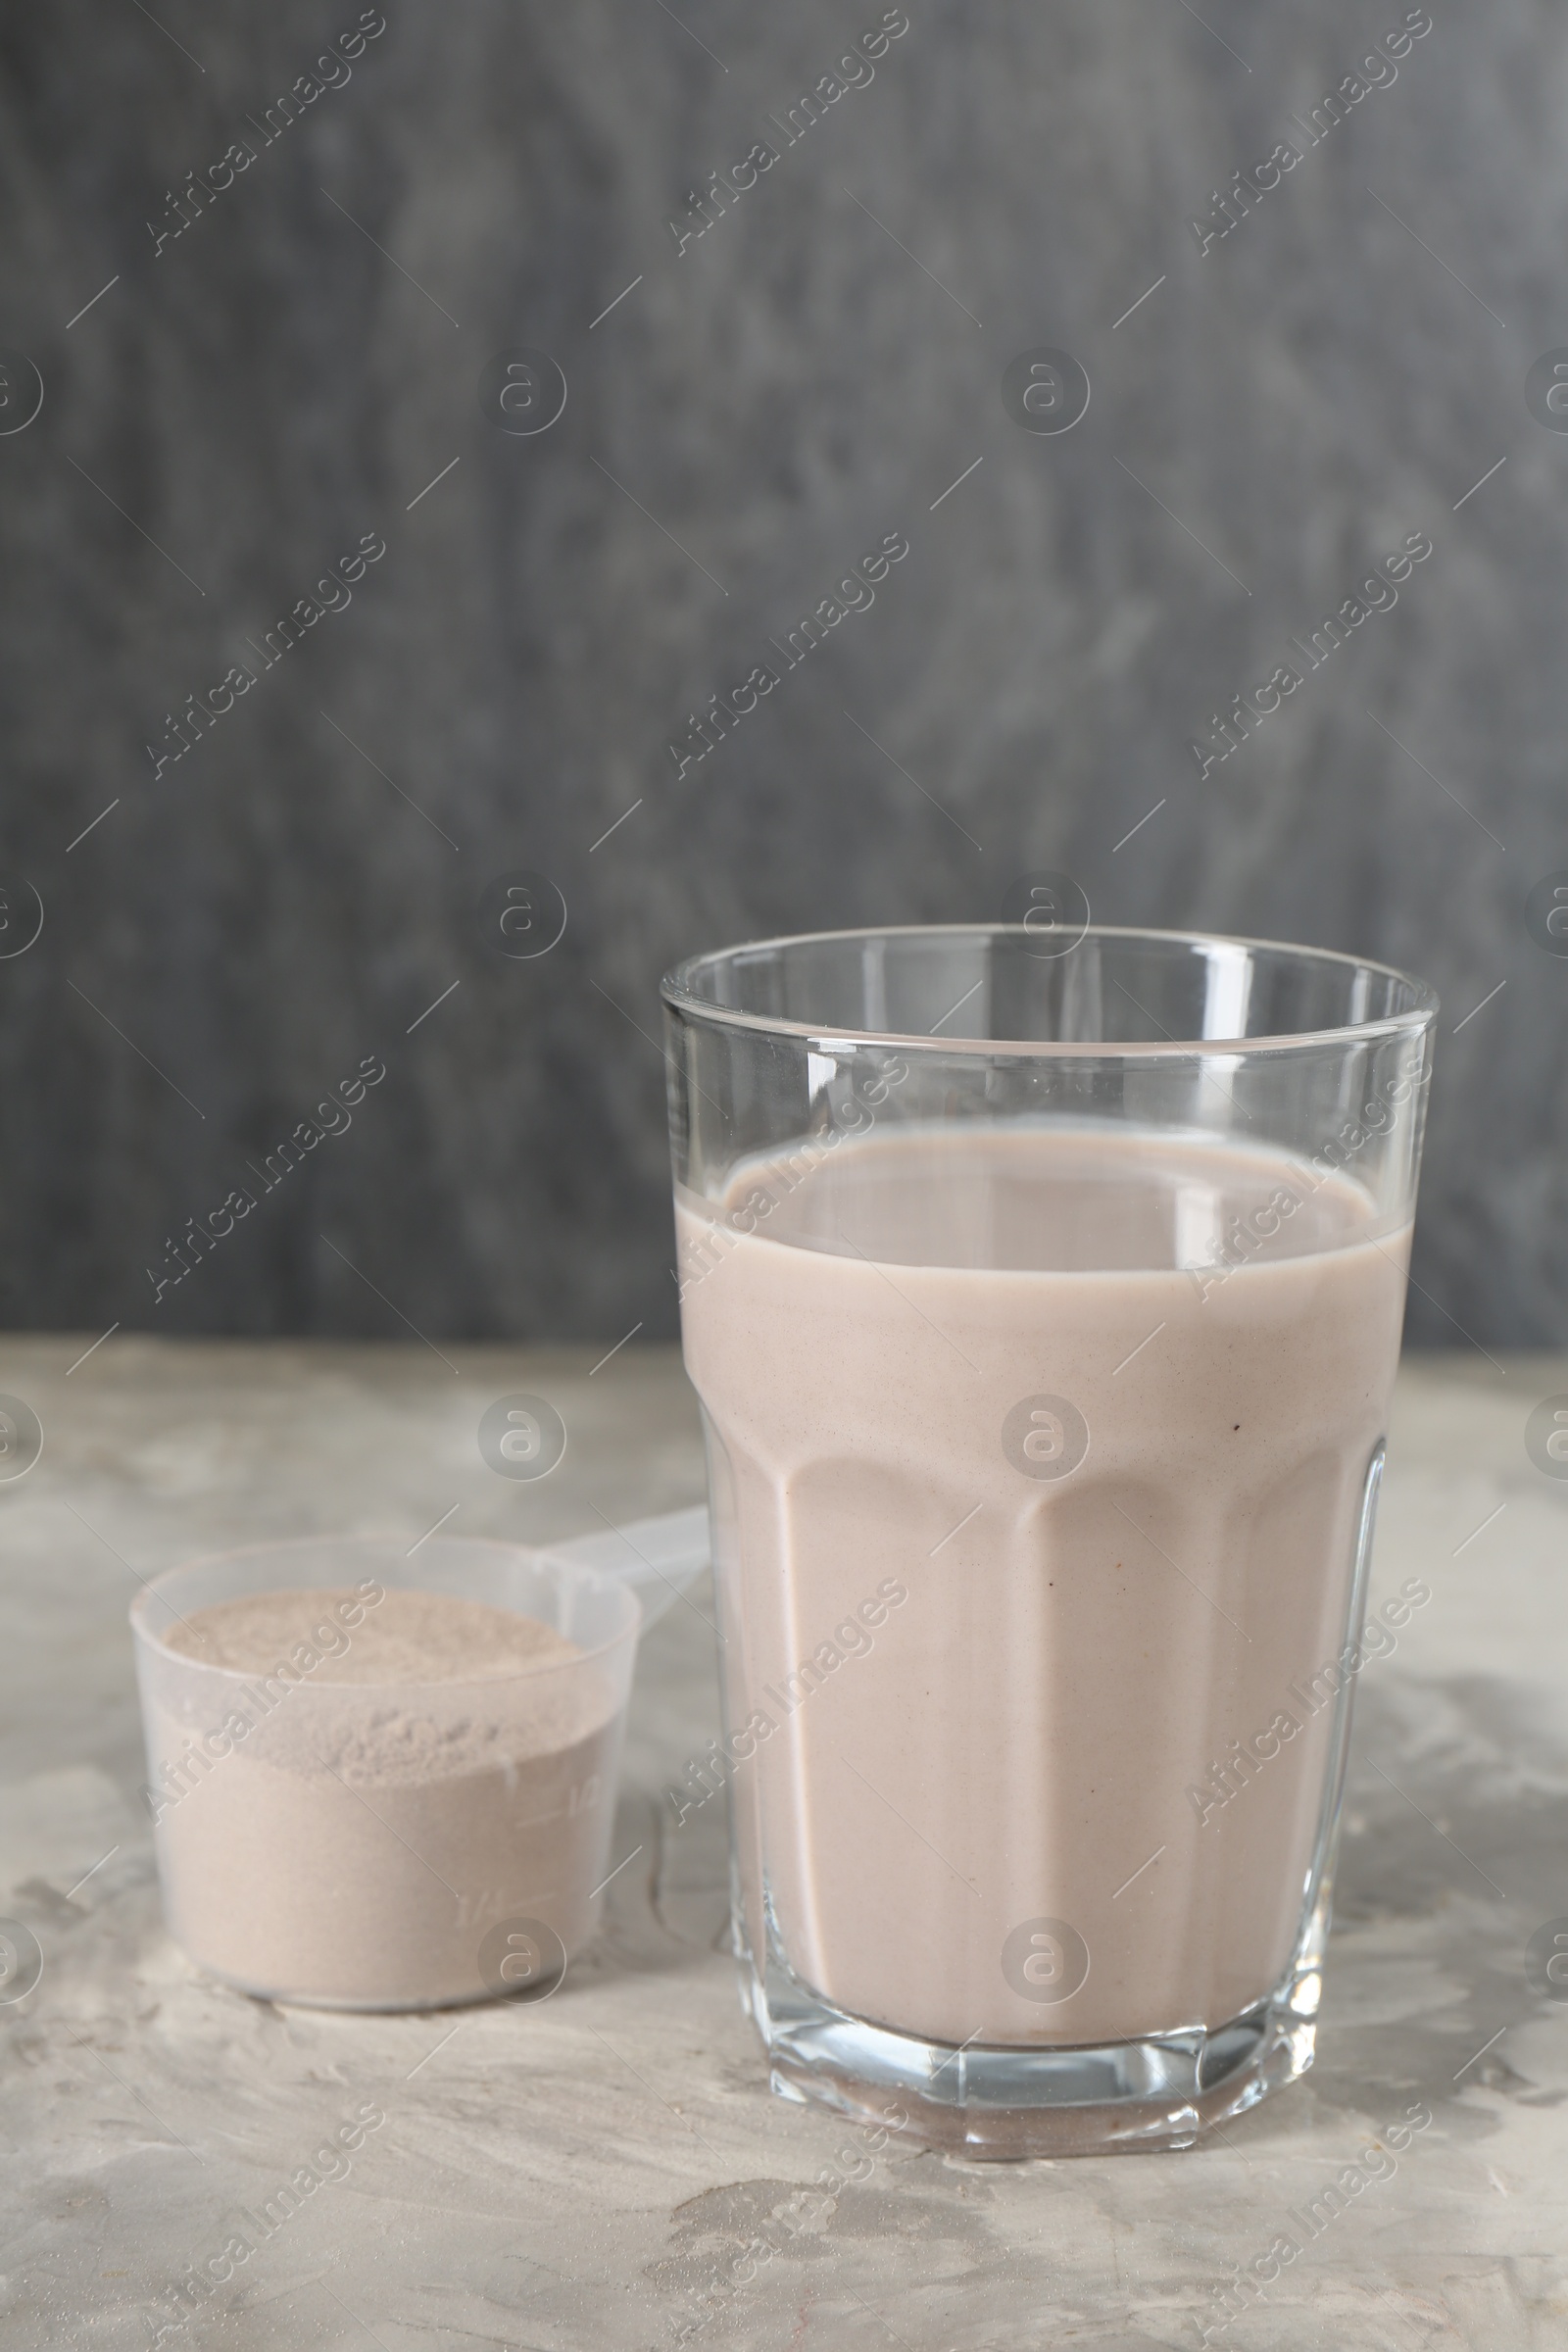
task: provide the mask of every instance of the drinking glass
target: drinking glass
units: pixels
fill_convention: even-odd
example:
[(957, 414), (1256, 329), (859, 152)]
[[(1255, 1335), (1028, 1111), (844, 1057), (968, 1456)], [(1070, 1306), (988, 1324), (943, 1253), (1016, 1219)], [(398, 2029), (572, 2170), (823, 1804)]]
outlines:
[(1296, 946), (1027, 920), (1023, 923), (824, 934), (739, 946), (683, 962), (664, 982), (683, 1348), (705, 1419), (717, 1588), (736, 1950), (775, 2088), (983, 2157), (1184, 2146), (1310, 2066), (1388, 1402), (1397, 1360), (1436, 1000), (1419, 982), (1369, 961)]

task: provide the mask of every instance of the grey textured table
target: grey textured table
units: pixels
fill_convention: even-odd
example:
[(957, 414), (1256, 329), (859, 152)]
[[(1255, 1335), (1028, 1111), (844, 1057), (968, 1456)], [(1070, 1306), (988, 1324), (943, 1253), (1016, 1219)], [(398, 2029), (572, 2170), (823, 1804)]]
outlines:
[[(591, 1374), (592, 1352), (400, 1348), (155, 1343), (115, 1337), (66, 1377), (86, 1340), (7, 1341), (0, 1387), (34, 1405), (47, 1433), (38, 1466), (0, 1492), (6, 1698), (0, 1806), (0, 1910), (28, 1924), (46, 1957), (38, 1987), (0, 2011), (7, 2157), (0, 2237), (0, 2334), (9, 2352), (46, 2345), (228, 2347), (656, 2349), (675, 2345), (952, 2348), (1196, 2346), (1223, 2315), (1215, 2291), (1353, 2165), (1362, 2184), (1219, 2339), (1247, 2352), (1473, 2346), (1489, 2352), (1559, 2352), (1568, 2335), (1568, 2012), (1528, 1987), (1525, 1943), (1568, 1905), (1568, 1493), (1533, 1468), (1521, 1441), (1529, 1407), (1568, 1382), (1561, 1363), (1427, 1357), (1401, 1376), (1373, 1598), (1417, 1574), (1433, 1593), (1362, 1681), (1338, 1911), (1315, 2074), (1193, 2154), (977, 2167), (893, 2142), (869, 2155), (832, 2116), (770, 2098), (725, 1950), (724, 1828), (714, 1803), (676, 1829), (662, 1792), (717, 1725), (710, 1634), (694, 1607), (673, 1606), (644, 1643), (614, 1851), (642, 1850), (612, 1886), (606, 1933), (550, 2003), (430, 2016), (349, 2017), (254, 2002), (202, 1980), (161, 1927), (124, 1612), (138, 1574), (257, 1535), (337, 1528), (420, 1533), (457, 1502), (453, 1531), (554, 1537), (696, 1499), (702, 1488), (696, 1412), (673, 1355), (628, 1348)], [(539, 1489), (503, 1486), (479, 1462), (473, 1431), (485, 1403), (519, 1387), (554, 1396), (573, 1432), (566, 1462)], [(367, 2106), (381, 2116), (346, 2163), (176, 2323), (172, 2293), (334, 2133)], [(1414, 2105), (1432, 2116), (1395, 2156), (1386, 2129)]]

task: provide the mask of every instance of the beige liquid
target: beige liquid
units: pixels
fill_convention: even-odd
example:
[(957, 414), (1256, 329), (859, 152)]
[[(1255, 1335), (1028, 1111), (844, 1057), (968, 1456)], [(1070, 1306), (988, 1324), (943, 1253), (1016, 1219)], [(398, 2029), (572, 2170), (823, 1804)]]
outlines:
[[(1133, 1130), (913, 1130), (844, 1144), (802, 1178), (762, 1161), (741, 1171), (721, 1208), (679, 1198), (685, 1357), (710, 1424), (730, 1724), (752, 1722), (755, 1752), (731, 1781), (749, 1941), (761, 1956), (765, 1898), (795, 1974), (845, 2011), (939, 2041), (1071, 2045), (1226, 2023), (1275, 1987), (1294, 1951), (1322, 1813), (1336, 1708), (1291, 1689), (1342, 1650), (1364, 1483), (1384, 1427), (1402, 1316), (1409, 1231), (1375, 1228), (1363, 1189), (1259, 1153)], [(1066, 1477), (1028, 1477), (1003, 1447), (1008, 1411), (1040, 1394), (1069, 1400), (1088, 1427), (1088, 1453)], [(1018, 1930), (1065, 1921), (1087, 1946), (1088, 1974), (1067, 1998), (1044, 2001), (1019, 1984)], [(1254, 1234), (1223, 1280), (1184, 1270), (1218, 1260), (1241, 1216)], [(1048, 1985), (1060, 1956), (1048, 1942), (1025, 1975)], [(1211, 1776), (1232, 1759), (1230, 1795)]]

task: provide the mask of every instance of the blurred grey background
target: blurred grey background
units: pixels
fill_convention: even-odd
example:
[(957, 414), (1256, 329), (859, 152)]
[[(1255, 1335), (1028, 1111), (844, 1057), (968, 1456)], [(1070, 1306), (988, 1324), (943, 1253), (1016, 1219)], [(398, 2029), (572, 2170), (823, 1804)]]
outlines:
[[(0, 827), (0, 1126), (7, 1324), (211, 1331), (615, 1338), (675, 1331), (657, 978), (681, 954), (785, 928), (990, 915), (1025, 870), (1066, 868), (1103, 918), (1289, 936), (1414, 966), (1445, 998), (1409, 1331), (1422, 1343), (1560, 1344), (1568, 1333), (1563, 1089), (1568, 967), (1526, 931), (1526, 894), (1568, 861), (1562, 771), (1568, 442), (1525, 378), (1568, 334), (1568, 19), (1542, 0), (1433, 10), (1400, 55), (1398, 0), (1242, 7), (1237, 0), (913, 0), (765, 11), (727, 0), (454, 0), (452, 7), (238, 6), (57, 3), (0, 28), (4, 827)], [(1201, 770), (1209, 725), (1413, 533), (1434, 552), (1230, 758)], [(889, 534), (910, 551), (708, 757), (677, 769), (690, 713), (734, 687)], [(1045, 346), (1071, 354), (1093, 384), (1089, 413), (1066, 433), (1026, 431), (1002, 395), (1008, 363)], [(568, 909), (560, 943), (529, 961), (492, 951), (480, 903), (522, 868), (548, 876)], [(501, 430), (496, 372), (522, 346), (563, 371), (565, 410), (541, 432)], [(386, 1073), (270, 1192), (251, 1175), (365, 1059)], [(260, 1202), (176, 1287), (170, 1244), (245, 1184)], [(1213, 194), (1290, 141), (1301, 157), (1270, 192), (1231, 196), (1232, 233)], [(204, 723), (189, 709), (246, 662), (256, 681)], [(365, 539), (386, 551), (344, 590), (317, 585)], [(519, 396), (543, 418), (554, 379), (539, 361)]]

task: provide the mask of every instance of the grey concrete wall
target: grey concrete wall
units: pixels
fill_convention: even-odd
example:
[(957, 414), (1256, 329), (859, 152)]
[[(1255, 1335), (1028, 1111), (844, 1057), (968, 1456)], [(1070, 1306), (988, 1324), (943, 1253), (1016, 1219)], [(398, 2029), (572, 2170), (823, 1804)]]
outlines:
[[(1452, 8), (1388, 65), (1361, 66), (1405, 10), (1328, 0), (1308, 11), (1180, 0), (907, 1), (907, 26), (791, 143), (786, 115), (882, 17), (881, 8), (643, 0), (388, 2), (386, 29), (302, 84), (359, 11), (285, 0), (269, 12), (58, 6), (12, 14), (0, 44), (1, 342), (41, 375), (10, 360), (0, 451), (5, 879), (10, 942), (37, 941), (0, 963), (1, 1313), (13, 1324), (396, 1333), (599, 1337), (674, 1329), (656, 978), (682, 952), (782, 927), (993, 914), (1022, 869), (1067, 867), (1105, 919), (1227, 927), (1375, 953), (1434, 979), (1446, 999), (1411, 1330), (1422, 1341), (1561, 1342), (1565, 964), (1529, 937), (1526, 894), (1568, 860), (1563, 799), (1566, 437), (1526, 404), (1527, 370), (1568, 337), (1568, 19), (1542, 0)], [(910, 552), (718, 749), (680, 771), (669, 742), (888, 533)], [(1207, 722), (1414, 532), (1434, 553), (1232, 756), (1203, 767)], [(212, 1210), (366, 1056), (386, 1076), (186, 1281), (153, 1299), (167, 1235)], [(569, 908), (564, 938), (533, 962), (491, 954), (476, 910), (487, 887), (522, 867), (550, 875)], [(1024, 431), (1002, 395), (1008, 363), (1046, 345), (1071, 353), (1094, 391), (1070, 433)], [(548, 353), (568, 385), (564, 414), (531, 437), (499, 430), (480, 397), (487, 368), (518, 345)], [(269, 668), (268, 635), (367, 534), (382, 553)], [(1210, 192), (1285, 143), (1300, 157), (1224, 234)], [(179, 757), (167, 718), (247, 662), (256, 677)], [(1342, 120), (1312, 137), (1311, 108), (1357, 72)], [(737, 195), (733, 170), (761, 139), (778, 159)], [(687, 205), (718, 170), (723, 214)], [(299, 84), (298, 121), (266, 110)]]

